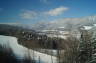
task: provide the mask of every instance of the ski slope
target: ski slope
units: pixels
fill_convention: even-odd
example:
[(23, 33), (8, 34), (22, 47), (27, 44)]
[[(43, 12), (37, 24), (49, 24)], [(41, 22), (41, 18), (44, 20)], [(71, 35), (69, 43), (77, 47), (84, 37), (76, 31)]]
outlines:
[[(17, 40), (19, 40), (15, 37), (8, 36), (4, 36), (0, 35), (0, 44), (3, 45), (10, 46), (10, 49), (11, 47), (15, 55), (17, 55), (17, 57), (23, 58), (25, 55), (30, 54), (30, 57), (33, 59), (35, 59), (37, 63), (39, 63), (40, 60), (40, 63), (57, 63), (57, 60), (56, 62), (57, 58), (53, 56), (52, 56), (42, 53), (35, 51), (31, 49), (29, 49), (23, 46), (18, 44)], [(29, 50), (29, 54), (28, 52)], [(34, 57), (35, 58), (33, 58), (33, 57)]]

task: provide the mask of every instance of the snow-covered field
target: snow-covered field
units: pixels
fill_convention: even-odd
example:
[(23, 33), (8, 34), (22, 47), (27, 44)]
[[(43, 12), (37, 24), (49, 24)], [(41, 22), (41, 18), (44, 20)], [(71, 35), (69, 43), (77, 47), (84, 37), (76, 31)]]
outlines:
[[(0, 35), (0, 44), (3, 45), (10, 46), (14, 52), (17, 56), (23, 58), (26, 54), (31, 54), (29, 55), (33, 58), (34, 57), (34, 58), (37, 62), (38, 63), (39, 59), (40, 61), (40, 63), (57, 63), (57, 60), (56, 62), (57, 58), (53, 56), (52, 56), (42, 53), (35, 51), (31, 49), (30, 48), (29, 53), (27, 53), (28, 51), (28, 49), (23, 46), (18, 44), (17, 39), (16, 37), (6, 36), (4, 36)], [(35, 56), (33, 56), (33, 55), (34, 55)]]
[(66, 37), (68, 36), (61, 35), (49, 34), (46, 36), (51, 37), (56, 37), (64, 39), (68, 38)]

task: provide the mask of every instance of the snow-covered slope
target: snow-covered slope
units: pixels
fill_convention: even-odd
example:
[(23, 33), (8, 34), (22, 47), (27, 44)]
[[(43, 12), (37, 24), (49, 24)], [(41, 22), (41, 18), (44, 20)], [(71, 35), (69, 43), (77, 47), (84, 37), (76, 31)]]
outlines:
[[(24, 57), (26, 53), (27, 55), (28, 53), (27, 54), (28, 50), (28, 49), (24, 47), (23, 46), (18, 44), (17, 42), (17, 38), (8, 36), (4, 36), (0, 35), (0, 44), (3, 45), (10, 46), (14, 52), (18, 57)], [(51, 62), (56, 63), (57, 58), (53, 56), (48, 55), (43, 53), (38, 52), (30, 49), (29, 52), (32, 58), (33, 58), (33, 54), (34, 56), (34, 58), (37, 62), (38, 63), (39, 59), (40, 61), (40, 63), (53, 63)], [(52, 60), (53, 60), (53, 61), (52, 62)]]

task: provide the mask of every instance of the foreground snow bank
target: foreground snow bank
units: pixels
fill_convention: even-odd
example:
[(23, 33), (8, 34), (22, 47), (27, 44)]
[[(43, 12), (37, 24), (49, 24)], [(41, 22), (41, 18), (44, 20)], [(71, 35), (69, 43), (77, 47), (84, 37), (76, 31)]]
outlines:
[[(24, 57), (26, 53), (27, 55), (28, 53), (28, 51), (27, 53), (28, 49), (24, 47), (23, 46), (18, 44), (17, 39), (16, 37), (6, 36), (4, 36), (0, 35), (0, 44), (3, 45), (10, 46), (15, 54), (20, 57)], [(52, 56), (42, 53), (35, 51), (31, 49), (29, 51), (31, 57), (33, 58), (34, 56), (34, 58), (37, 62), (38, 63), (39, 60), (40, 62), (41, 63), (58, 63), (56, 62), (57, 58), (53, 56)]]

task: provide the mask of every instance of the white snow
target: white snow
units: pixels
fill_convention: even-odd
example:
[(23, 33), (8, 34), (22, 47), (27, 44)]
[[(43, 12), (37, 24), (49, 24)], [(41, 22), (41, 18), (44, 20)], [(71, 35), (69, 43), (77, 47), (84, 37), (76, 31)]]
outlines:
[(66, 28), (64, 27), (58, 27), (61, 28)]
[(96, 24), (94, 24), (92, 25), (96, 26)]
[(56, 30), (42, 30), (42, 32), (47, 32), (52, 31), (50, 32), (58, 31)]
[(89, 30), (93, 27), (91, 26), (85, 26), (83, 27), (87, 30)]
[[(6, 46), (9, 45), (17, 56), (18, 55), (19, 57), (22, 57), (25, 56), (25, 54), (29, 54), (25, 52), (28, 52), (28, 49), (24, 47), (23, 46), (18, 44), (17, 39), (16, 37), (11, 37), (11, 36), (2, 36), (2, 35), (0, 35), (0, 43), (1, 45), (6, 45)], [(40, 57), (40, 63), (57, 63), (57, 61), (56, 60), (58, 59), (55, 57), (54, 56), (51, 56), (46, 54), (38, 52), (31, 49), (29, 50), (29, 52), (31, 56), (33, 58), (33, 54), (34, 54), (34, 59), (37, 60), (37, 63), (38, 63), (38, 61)], [(51, 59), (53, 59), (51, 60)], [(53, 61), (52, 61), (53, 60)]]
[(49, 34), (46, 36), (51, 37), (56, 37), (64, 39), (68, 38), (66, 37), (68, 36), (61, 35)]
[(65, 35), (70, 33), (67, 31), (59, 31), (59, 33)]

